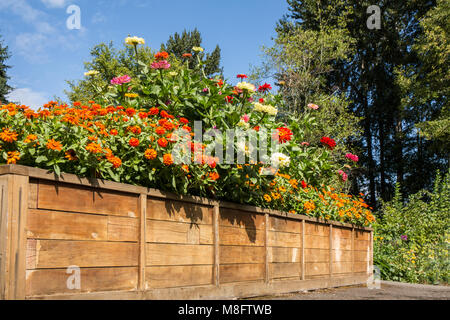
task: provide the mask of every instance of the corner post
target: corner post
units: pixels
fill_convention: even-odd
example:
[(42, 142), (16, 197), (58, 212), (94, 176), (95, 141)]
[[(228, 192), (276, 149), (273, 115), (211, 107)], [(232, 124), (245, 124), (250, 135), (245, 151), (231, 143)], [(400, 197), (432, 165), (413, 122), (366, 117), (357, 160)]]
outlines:
[(145, 277), (146, 263), (147, 262), (146, 255), (146, 236), (147, 214), (147, 194), (142, 193), (139, 196), (140, 224), (139, 245), (139, 274), (138, 291), (146, 291), (146, 281)]
[(220, 287), (220, 273), (219, 275), (220, 269), (220, 249), (219, 228), (219, 220), (220, 210), (219, 203), (216, 203), (213, 208), (213, 218), (214, 240), (214, 268), (213, 272), (214, 276), (214, 283), (216, 287)]

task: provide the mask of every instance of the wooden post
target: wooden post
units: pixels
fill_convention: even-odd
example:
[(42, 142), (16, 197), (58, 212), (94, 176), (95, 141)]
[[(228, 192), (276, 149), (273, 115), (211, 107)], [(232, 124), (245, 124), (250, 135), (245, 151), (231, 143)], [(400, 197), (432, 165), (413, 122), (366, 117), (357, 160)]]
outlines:
[(351, 249), (352, 261), (352, 265), (351, 269), (352, 275), (355, 271), (355, 248), (354, 243), (355, 233), (355, 229), (356, 228), (352, 227), (351, 238)]
[(268, 243), (269, 239), (269, 214), (267, 213), (265, 213), (265, 242), (264, 240), (265, 246), (265, 282), (268, 283), (269, 283), (270, 279), (269, 274), (269, 247)]
[(139, 275), (138, 290), (142, 291), (146, 291), (146, 282), (145, 278), (146, 262), (146, 235), (147, 213), (147, 194), (140, 194), (139, 199), (140, 221), (139, 247), (140, 254), (139, 255)]
[(305, 280), (305, 221), (306, 220), (302, 219), (302, 239), (302, 243), (301, 250), (302, 248), (301, 255), (301, 280)]
[(330, 224), (329, 227), (329, 274), (330, 278), (332, 277), (333, 269), (332, 265), (333, 263), (333, 225)]
[(2, 299), (15, 300), (20, 300), (25, 299), (26, 261), (26, 220), (28, 201), (28, 177), (16, 175), (5, 175), (0, 178), (0, 183), (2, 191), (1, 200), (1, 204), (0, 249), (1, 253), (0, 272), (0, 296)]
[(220, 266), (220, 255), (219, 224), (219, 220), (220, 208), (218, 204), (216, 204), (213, 209), (213, 213), (214, 243), (214, 273), (213, 271), (214, 277), (214, 282), (217, 287), (220, 286), (220, 280), (219, 276)]

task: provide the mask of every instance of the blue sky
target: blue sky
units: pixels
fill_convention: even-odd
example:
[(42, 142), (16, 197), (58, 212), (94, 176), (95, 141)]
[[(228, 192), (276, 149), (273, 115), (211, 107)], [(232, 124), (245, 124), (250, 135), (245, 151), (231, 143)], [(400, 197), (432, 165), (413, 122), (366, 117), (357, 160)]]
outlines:
[[(8, 45), (12, 57), (7, 63), (12, 66), (8, 73), (11, 78), (10, 83), (15, 89), (9, 99), (36, 107), (57, 96), (65, 99), (64, 91), (67, 87), (65, 80), (82, 79), (84, 71), (83, 62), (89, 60), (90, 48), (99, 43), (113, 41), (116, 46), (123, 46), (124, 38), (128, 35), (143, 37), (149, 46), (156, 49), (174, 33), (197, 28), (201, 33), (203, 40), (202, 46), (208, 51), (213, 50), (218, 43), (221, 49), (225, 78), (235, 81), (236, 74), (249, 72), (250, 65), (258, 65), (261, 59), (261, 45), (271, 45), (276, 23), (287, 11), (287, 2), (283, 0), (151, 0), (0, 0), (0, 33), (3, 37), (4, 44)], [(66, 21), (71, 15), (65, 12), (71, 3), (80, 7), (81, 13), (81, 30), (69, 30), (66, 26)]]

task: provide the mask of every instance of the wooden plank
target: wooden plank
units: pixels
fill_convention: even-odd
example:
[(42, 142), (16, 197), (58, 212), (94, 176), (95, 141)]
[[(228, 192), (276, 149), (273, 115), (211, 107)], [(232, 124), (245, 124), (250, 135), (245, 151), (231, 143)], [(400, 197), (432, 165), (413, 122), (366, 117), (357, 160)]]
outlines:
[(108, 221), (108, 217), (104, 216), (78, 213), (70, 213), (58, 211), (54, 211), (33, 209), (29, 209), (27, 223), (27, 237), (30, 239), (49, 239), (72, 240), (88, 240), (103, 241), (107, 240)]
[(368, 253), (366, 249), (366, 251), (361, 251), (355, 250), (354, 253), (354, 262), (366, 262), (370, 260), (370, 253)]
[(148, 219), (147, 222), (147, 237), (146, 235), (147, 242), (164, 243), (194, 244), (213, 244), (213, 230), (212, 225), (207, 225), (190, 223), (156, 220), (152, 220)]
[(364, 240), (369, 241), (370, 239), (370, 232), (367, 231), (355, 230), (355, 240)]
[(264, 239), (264, 253), (265, 273), (265, 282), (269, 284), (270, 279), (269, 260), (269, 223), (270, 225), (269, 219), (269, 215), (267, 212), (265, 215), (265, 225), (264, 232), (265, 230)]
[(269, 273), (270, 279), (292, 278), (295, 277), (300, 278), (301, 274), (301, 265), (298, 263), (270, 263), (269, 266)]
[(305, 248), (310, 248), (325, 249), (329, 249), (330, 244), (329, 241), (329, 237), (327, 236), (319, 236), (307, 234), (305, 236)]
[(1, 191), (0, 198), (0, 204), (1, 208), (0, 215), (0, 301), (9, 297), (9, 270), (10, 248), (9, 243), (10, 237), (9, 230), (8, 225), (9, 227), (8, 197), (8, 176), (0, 176), (0, 187)]
[(351, 238), (341, 238), (334, 236), (333, 239), (333, 248), (337, 249), (346, 250), (351, 250), (352, 248)]
[(263, 230), (265, 227), (265, 215), (261, 214), (256, 214), (248, 212), (237, 210), (220, 208), (220, 216), (219, 225), (222, 226), (233, 227), (237, 227), (247, 229), (252, 229)]
[(294, 220), (278, 217), (271, 216), (269, 220), (269, 227), (271, 231), (277, 231), (295, 233), (301, 233), (301, 228), (302, 222), (299, 220)]
[(227, 264), (258, 263), (265, 263), (265, 247), (235, 246), (220, 246), (220, 264)]
[(214, 264), (214, 246), (210, 245), (190, 245), (168, 244), (147, 243), (146, 250), (147, 261), (145, 265), (150, 266), (179, 265), (195, 265)]
[(327, 275), (328, 277), (329, 271), (329, 263), (318, 263), (314, 262), (316, 263), (306, 263), (305, 266), (306, 271), (305, 269), (306, 276), (317, 275)]
[(32, 209), (36, 209), (38, 204), (37, 202), (38, 200), (38, 180), (36, 179), (30, 179), (29, 184), (29, 191), (28, 204), (28, 208)]
[(329, 266), (329, 275), (331, 279), (331, 277), (333, 273), (333, 225), (330, 225), (329, 228), (329, 257), (330, 261)]
[(27, 255), (28, 259), (27, 266), (32, 266), (34, 262), (29, 259), (34, 259), (35, 268), (65, 268), (72, 265), (80, 267), (102, 267), (125, 266), (137, 266), (139, 261), (139, 247), (137, 243), (123, 242), (80, 241), (52, 240), (28, 240)]
[(114, 216), (108, 216), (108, 223), (107, 240), (110, 241), (135, 242), (139, 241), (140, 224), (140, 220), (135, 218), (122, 217)]
[(134, 290), (137, 288), (138, 268), (134, 267), (121, 267), (117, 268), (80, 268), (80, 289), (68, 289), (67, 282), (72, 273), (67, 273), (67, 269), (51, 269), (27, 270), (26, 277), (26, 297), (41, 295), (49, 295), (54, 294), (83, 293), (105, 291)]
[(147, 201), (148, 219), (183, 222), (199, 224), (212, 224), (212, 208), (207, 206), (177, 201), (160, 200), (149, 198)]
[(309, 222), (305, 222), (305, 234), (307, 235), (324, 236), (328, 237), (329, 235), (329, 225), (320, 224), (318, 223)]
[(29, 178), (27, 176), (11, 175), (7, 175), (2, 178), (3, 191), (2, 196), (2, 216), (5, 215), (2, 219), (2, 230), (7, 232), (1, 235), (4, 247), (2, 249), (2, 260), (4, 259), (2, 270), (2, 296), (6, 299), (24, 299), (26, 294), (25, 290), (26, 264), (26, 223), (28, 207), (28, 197), (29, 193), (28, 186), (28, 182)]
[(265, 266), (264, 262), (259, 264), (237, 264), (223, 265), (225, 264), (220, 265), (220, 284), (226, 283), (247, 281), (251, 281), (264, 280)]
[(220, 262), (221, 254), (220, 256), (219, 234), (219, 223), (220, 207), (216, 204), (213, 209), (213, 222), (214, 242), (213, 240), (214, 246), (214, 268), (213, 272), (214, 276), (214, 283), (216, 287), (219, 287), (220, 283), (219, 275), (220, 271), (219, 266), (220, 266)]
[(368, 272), (368, 262), (355, 262), (354, 267), (354, 271), (355, 273), (362, 272)]
[(364, 251), (370, 250), (370, 242), (366, 240), (355, 240), (354, 247), (355, 245), (354, 250), (359, 251), (359, 250)]
[(139, 229), (137, 233), (139, 237), (139, 260), (138, 283), (138, 287), (140, 291), (145, 290), (146, 284), (146, 257), (147, 259), (146, 250), (146, 231), (147, 225), (146, 227), (147, 221), (147, 194), (140, 194), (139, 199), (139, 206), (140, 214)]
[(38, 191), (38, 208), (52, 210), (78, 212), (111, 215), (134, 217), (138, 217), (138, 195), (119, 192), (102, 190), (86, 187), (82, 187), (75, 185), (40, 180)]
[(269, 246), (278, 247), (295, 247), (299, 248), (301, 245), (301, 235), (296, 233), (290, 233), (273, 231), (269, 231), (269, 240), (268, 244)]
[(334, 227), (333, 234), (334, 235), (333, 239), (351, 239), (352, 235), (352, 230), (351, 228), (347, 228), (339, 227), (335, 226), (337, 227)]
[(264, 230), (248, 229), (229, 227), (219, 226), (220, 244), (223, 245), (236, 245), (259, 246), (264, 246), (264, 238), (265, 234)]
[(301, 238), (302, 236), (301, 249), (301, 279), (304, 280), (305, 280), (305, 240), (305, 220), (302, 220), (302, 226), (301, 231), (302, 229)]
[(352, 262), (352, 252), (351, 250), (347, 250), (333, 249), (333, 262)]
[(313, 249), (305, 248), (305, 262), (308, 263), (314, 263), (329, 262), (330, 260), (329, 261), (330, 258), (328, 249)]
[(351, 273), (352, 271), (352, 262), (333, 262), (333, 274)]
[(146, 289), (155, 288), (183, 287), (205, 285), (214, 283), (213, 274), (213, 265), (202, 265), (196, 266), (192, 265), (190, 266), (159, 266), (147, 267), (146, 272), (146, 278), (147, 282)]

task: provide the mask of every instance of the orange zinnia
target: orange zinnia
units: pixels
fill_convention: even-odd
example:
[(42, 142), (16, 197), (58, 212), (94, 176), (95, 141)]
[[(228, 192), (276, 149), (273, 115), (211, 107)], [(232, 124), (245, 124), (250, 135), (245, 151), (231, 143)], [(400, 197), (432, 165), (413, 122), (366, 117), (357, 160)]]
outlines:
[(122, 162), (120, 158), (113, 156), (112, 157), (108, 157), (107, 160), (111, 163), (112, 163), (114, 168), (119, 168), (122, 164)]
[(8, 152), (7, 155), (8, 155), (7, 164), (16, 164), (19, 159), (20, 161), (20, 152), (16, 151), (11, 151), (13, 152)]
[(129, 145), (133, 147), (135, 147), (139, 146), (140, 143), (138, 139), (136, 138), (131, 138), (129, 141)]
[(163, 162), (165, 165), (169, 165), (173, 164), (173, 159), (171, 154), (165, 154), (163, 157)]
[(86, 150), (92, 153), (102, 153), (103, 151), (100, 145), (101, 144), (99, 144), (92, 142), (93, 143), (89, 143), (86, 147)]
[(168, 142), (165, 138), (162, 138), (158, 139), (158, 145), (164, 148), (167, 147), (168, 143)]
[(154, 160), (157, 156), (157, 154), (156, 150), (152, 149), (147, 149), (144, 154), (146, 159), (150, 160)]
[(36, 140), (37, 138), (37, 136), (33, 134), (29, 134), (31, 135), (28, 135), (24, 141), (24, 143), (30, 143)]
[(46, 145), (47, 149), (48, 149), (56, 151), (60, 151), (62, 150), (62, 146), (61, 142), (60, 142), (53, 139), (49, 139)]
[(3, 130), (4, 131), (0, 133), (0, 139), (6, 142), (11, 143), (17, 140), (18, 135), (16, 132), (12, 131), (11, 132), (8, 128), (4, 128)]

